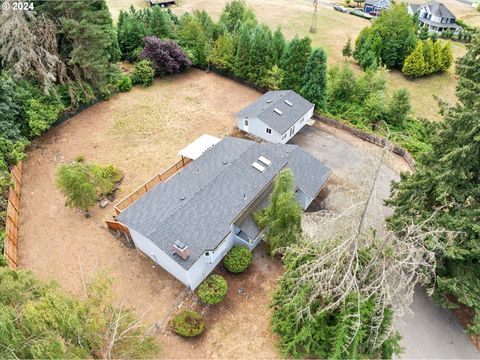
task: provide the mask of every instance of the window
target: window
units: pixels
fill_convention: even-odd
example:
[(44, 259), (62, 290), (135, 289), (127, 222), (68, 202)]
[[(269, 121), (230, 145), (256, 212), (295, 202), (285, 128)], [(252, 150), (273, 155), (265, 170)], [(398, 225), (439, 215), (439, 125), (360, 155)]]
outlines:
[(266, 133), (271, 134), (272, 130), (270, 128), (266, 128)]
[(248, 126), (249, 125), (248, 120), (245, 120), (244, 123), (245, 126)]

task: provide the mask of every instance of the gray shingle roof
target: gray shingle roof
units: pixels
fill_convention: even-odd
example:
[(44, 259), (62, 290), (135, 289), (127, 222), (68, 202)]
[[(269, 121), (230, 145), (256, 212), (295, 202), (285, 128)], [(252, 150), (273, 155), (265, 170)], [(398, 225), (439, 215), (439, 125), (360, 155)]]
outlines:
[(410, 8), (411, 8), (413, 13), (416, 13), (419, 9), (421, 6), (422, 5), (418, 4), (409, 3)]
[(444, 18), (455, 18), (455, 16), (444, 4), (433, 1), (423, 5), (429, 7), (430, 11), (433, 15), (438, 16)]
[[(284, 90), (280, 91), (269, 91), (262, 96), (256, 101), (240, 111), (236, 115), (240, 118), (258, 118), (278, 133), (282, 134), (287, 130), (314, 106), (313, 104), (292, 90)], [(274, 109), (279, 109), (282, 113), (281, 115), (274, 111)], [(289, 101), (292, 105), (291, 107), (284, 101)]]
[[(230, 225), (260, 192), (273, 180), (280, 170), (287, 166), (292, 169), (298, 187), (308, 195), (315, 196), (330, 176), (331, 170), (296, 145), (261, 143), (235, 138), (227, 137), (167, 181), (157, 185), (117, 216), (117, 220), (149, 239), (184, 268), (188, 269), (205, 251), (215, 249), (228, 234), (230, 230)], [(173, 254), (173, 244), (176, 239), (188, 245), (190, 256), (186, 261)], [(273, 162), (262, 172), (254, 169), (251, 164), (262, 155)]]

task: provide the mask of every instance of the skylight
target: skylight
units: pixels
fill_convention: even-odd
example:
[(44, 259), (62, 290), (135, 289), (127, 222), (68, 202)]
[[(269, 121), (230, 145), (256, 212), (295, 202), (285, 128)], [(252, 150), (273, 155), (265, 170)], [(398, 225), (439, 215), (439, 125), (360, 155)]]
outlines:
[(273, 111), (280, 115), (282, 115), (282, 111), (277, 108), (274, 108)]
[(293, 103), (288, 100), (284, 100), (285, 103), (289, 106), (293, 106)]
[(255, 162), (251, 164), (253, 165), (252, 166), (257, 170), (261, 172), (264, 172), (265, 171), (265, 167), (256, 162)]
[(262, 156), (261, 155), (258, 159), (259, 161), (267, 166), (269, 166), (271, 163), (272, 162), (268, 159)]

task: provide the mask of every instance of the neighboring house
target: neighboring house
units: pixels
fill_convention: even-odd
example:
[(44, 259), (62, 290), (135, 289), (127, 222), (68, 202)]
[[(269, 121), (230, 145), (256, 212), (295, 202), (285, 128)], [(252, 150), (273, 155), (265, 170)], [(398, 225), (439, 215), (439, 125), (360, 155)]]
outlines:
[(389, 0), (366, 0), (364, 4), (364, 11), (369, 14), (373, 16), (379, 16), (381, 12), (390, 9), (391, 5), (391, 1)]
[(408, 13), (413, 16), (418, 13), (418, 19), (420, 27), (428, 27), (429, 32), (433, 32), (440, 33), (449, 29), (457, 33), (461, 31), (461, 27), (456, 24), (456, 17), (444, 4), (436, 2), (430, 2), (423, 5), (412, 4), (408, 4)]
[(245, 108), (236, 114), (237, 120), (237, 127), (241, 130), (272, 143), (280, 143), (284, 144), (294, 136), (302, 127), (306, 125), (313, 115), (314, 105), (292, 90), (286, 90), (282, 91), (269, 91), (262, 96), (256, 101)]
[(136, 247), (184, 284), (194, 290), (208, 275), (234, 245), (241, 245), (253, 250), (263, 237), (263, 229), (258, 228), (252, 218), (252, 213), (258, 209), (267, 206), (276, 176), (284, 168), (292, 169), (295, 179), (297, 199), (302, 208), (306, 209), (316, 197), (331, 175), (331, 170), (302, 149), (295, 145), (260, 143), (243, 139), (228, 137), (211, 147), (186, 167), (169, 179), (156, 185), (116, 216), (116, 220), (127, 227)]

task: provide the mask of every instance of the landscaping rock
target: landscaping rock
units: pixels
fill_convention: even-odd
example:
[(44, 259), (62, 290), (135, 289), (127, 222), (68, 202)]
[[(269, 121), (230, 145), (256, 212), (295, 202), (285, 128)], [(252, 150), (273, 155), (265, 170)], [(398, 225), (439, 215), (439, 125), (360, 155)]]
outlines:
[(109, 201), (107, 198), (102, 198), (100, 201), (100, 206), (101, 208), (105, 208), (107, 205), (108, 207)]

